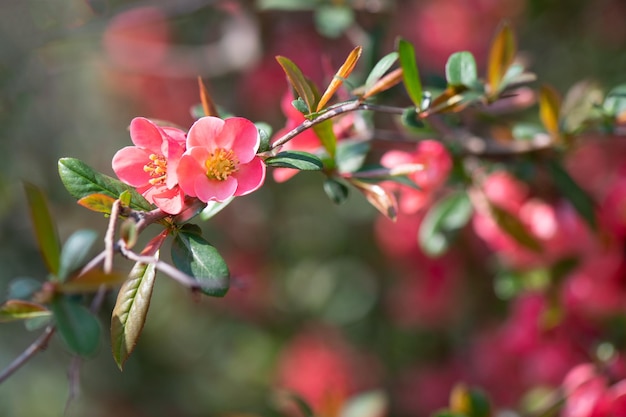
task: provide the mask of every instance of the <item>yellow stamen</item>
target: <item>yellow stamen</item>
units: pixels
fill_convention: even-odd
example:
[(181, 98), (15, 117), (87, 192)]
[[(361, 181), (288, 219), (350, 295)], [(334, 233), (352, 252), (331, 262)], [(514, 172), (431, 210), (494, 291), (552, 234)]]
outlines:
[(239, 160), (232, 150), (227, 150), (219, 147), (215, 152), (209, 155), (205, 162), (206, 175), (209, 179), (221, 181), (225, 180), (231, 176), (234, 173), (238, 171)]
[(149, 173), (152, 178), (148, 181), (152, 185), (162, 184), (165, 183), (167, 176), (167, 162), (166, 158), (162, 155), (151, 154), (149, 157), (150, 160), (151, 161), (144, 166), (144, 171)]

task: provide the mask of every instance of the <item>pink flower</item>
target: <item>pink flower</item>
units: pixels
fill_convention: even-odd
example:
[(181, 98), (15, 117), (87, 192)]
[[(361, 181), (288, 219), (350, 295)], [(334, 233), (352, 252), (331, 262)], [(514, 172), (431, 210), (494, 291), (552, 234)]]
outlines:
[(185, 149), (185, 133), (178, 129), (170, 127), (160, 127), (145, 118), (138, 117), (133, 119), (130, 126), (130, 133), (131, 139), (135, 146), (129, 146), (120, 150), (114, 155), (112, 163), (113, 170), (121, 181), (136, 188), (150, 203), (154, 204), (168, 214), (178, 214), (183, 210), (184, 195), (178, 184), (176, 168)]
[(408, 152), (393, 150), (386, 152), (381, 159), (381, 164), (386, 168), (398, 170), (405, 168), (409, 171), (414, 165), (423, 167), (407, 175), (420, 189), (419, 190), (391, 183), (387, 186), (401, 193), (399, 201), (401, 211), (408, 214), (414, 214), (429, 203), (433, 193), (444, 184), (452, 167), (452, 159), (446, 148), (440, 142), (433, 140), (425, 140), (418, 143), (414, 152)]
[(253, 123), (246, 119), (237, 117), (224, 120), (208, 116), (197, 120), (192, 126), (187, 137), (187, 149), (182, 157), (178, 166), (178, 175), (180, 186), (189, 196), (196, 197), (205, 202), (212, 201), (223, 201), (233, 196), (240, 196), (248, 194), (258, 189), (264, 183), (266, 167), (260, 158), (255, 156), (260, 144), (260, 138), (257, 130)]

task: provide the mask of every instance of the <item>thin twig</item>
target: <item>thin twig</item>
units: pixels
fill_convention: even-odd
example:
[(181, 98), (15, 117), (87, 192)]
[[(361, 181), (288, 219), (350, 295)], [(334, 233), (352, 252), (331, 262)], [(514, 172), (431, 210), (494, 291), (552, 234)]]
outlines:
[(40, 336), (6, 367), (0, 374), (0, 384), (10, 377), (14, 373), (29, 361), (37, 352), (44, 350), (56, 330), (55, 326), (49, 325)]

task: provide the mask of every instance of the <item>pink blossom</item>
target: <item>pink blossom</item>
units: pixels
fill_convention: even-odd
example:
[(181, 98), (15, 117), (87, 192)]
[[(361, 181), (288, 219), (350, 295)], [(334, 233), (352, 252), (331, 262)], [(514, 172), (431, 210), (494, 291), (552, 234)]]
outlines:
[(145, 118), (138, 117), (132, 120), (130, 127), (130, 133), (131, 139), (135, 146), (129, 146), (120, 150), (114, 155), (112, 163), (113, 170), (121, 181), (136, 188), (150, 203), (154, 204), (168, 214), (178, 214), (183, 210), (184, 195), (178, 184), (178, 178), (176, 168), (185, 149), (185, 133), (178, 129), (170, 127), (160, 127)]
[(246, 119), (235, 117), (224, 120), (208, 116), (197, 120), (192, 126), (187, 137), (187, 149), (181, 158), (177, 171), (181, 188), (190, 196), (196, 197), (205, 202), (212, 201), (220, 202), (234, 196), (240, 196), (248, 194), (258, 189), (264, 183), (266, 167), (260, 158), (256, 156), (260, 141), (258, 131), (252, 122)]
[(421, 190), (416, 190), (409, 187), (387, 184), (388, 187), (395, 188), (400, 194), (399, 205), (400, 211), (408, 214), (415, 213), (428, 204), (433, 193), (444, 184), (452, 167), (452, 160), (447, 150), (440, 142), (433, 140), (424, 140), (419, 143), (414, 151), (408, 152), (393, 150), (386, 152), (381, 159), (381, 165), (392, 170), (401, 170), (421, 166), (421, 168), (407, 175)]

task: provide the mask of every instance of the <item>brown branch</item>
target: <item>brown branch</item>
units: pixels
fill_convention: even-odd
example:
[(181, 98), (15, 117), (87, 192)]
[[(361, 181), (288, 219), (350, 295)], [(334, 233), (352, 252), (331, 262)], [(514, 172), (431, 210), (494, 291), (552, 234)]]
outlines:
[(4, 369), (0, 375), (0, 384), (10, 377), (14, 373), (24, 365), (40, 351), (45, 350), (51, 338), (56, 330), (55, 326), (49, 325), (40, 336)]

